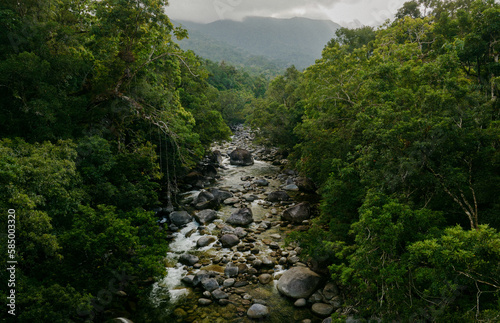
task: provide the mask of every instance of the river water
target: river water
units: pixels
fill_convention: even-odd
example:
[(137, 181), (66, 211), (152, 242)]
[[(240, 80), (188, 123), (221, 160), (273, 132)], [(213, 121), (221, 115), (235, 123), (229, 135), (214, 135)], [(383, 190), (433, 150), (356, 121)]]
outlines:
[[(207, 306), (198, 305), (198, 299), (202, 297), (203, 289), (189, 287), (180, 280), (187, 275), (194, 275), (200, 270), (214, 271), (224, 275), (224, 262), (231, 261), (236, 264), (243, 263), (250, 267), (251, 259), (280, 259), (275, 250), (278, 245), (284, 254), (300, 251), (293, 246), (285, 246), (285, 239), (288, 228), (281, 225), (280, 213), (291, 203), (271, 203), (265, 200), (268, 193), (282, 188), (285, 184), (279, 167), (273, 165), (269, 162), (256, 159), (253, 166), (232, 166), (226, 156), (219, 171), (220, 176), (211, 187), (233, 192), (241, 200), (236, 206), (223, 204), (217, 212), (219, 218), (209, 225), (201, 226), (195, 220), (174, 234), (174, 238), (169, 244), (169, 251), (167, 255), (167, 275), (153, 286), (150, 297), (151, 302), (157, 310), (154, 315), (157, 322), (255, 322), (247, 317), (246, 312), (252, 303), (264, 303), (270, 310), (270, 315), (263, 321), (268, 322), (300, 322), (305, 319), (310, 319), (314, 322), (322, 322), (320, 318), (315, 318), (307, 308), (297, 308), (292, 305), (294, 301), (281, 295), (276, 288), (277, 280), (286, 269), (275, 261), (274, 267), (270, 266), (260, 272), (271, 274), (274, 279), (268, 284), (261, 284), (255, 276), (237, 280), (245, 280), (249, 285), (228, 289), (230, 303), (222, 306), (215, 302)], [(250, 244), (253, 251), (234, 248), (224, 248), (217, 242), (217, 237), (225, 226), (225, 222), (236, 209), (243, 206), (251, 208), (254, 222), (245, 229), (249, 234), (246, 239), (242, 239), (246, 244)], [(224, 156), (237, 147), (245, 147), (254, 152), (262, 148), (254, 146), (248, 135), (236, 133), (232, 142), (214, 145), (213, 149), (220, 150)], [(184, 252), (198, 256), (202, 268), (196, 269), (178, 263), (179, 258)], [(213, 236), (216, 241), (203, 248), (197, 248), (196, 243), (203, 236)], [(250, 185), (257, 179), (265, 179), (270, 183), (266, 186)], [(249, 194), (256, 195), (256, 200), (246, 203), (243, 197)], [(184, 193), (185, 198), (196, 197), (198, 190)], [(250, 181), (244, 178), (251, 177)]]

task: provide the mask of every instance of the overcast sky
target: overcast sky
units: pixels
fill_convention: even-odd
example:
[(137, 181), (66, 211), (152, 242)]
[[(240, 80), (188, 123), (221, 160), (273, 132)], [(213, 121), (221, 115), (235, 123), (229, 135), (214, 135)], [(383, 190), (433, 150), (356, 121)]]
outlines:
[(205, 23), (223, 19), (240, 20), (248, 16), (260, 16), (281, 18), (304, 17), (316, 19), (328, 19), (347, 27), (356, 27), (362, 25), (378, 26), (388, 18), (392, 19), (397, 10), (407, 0), (314, 0), (310, 1), (304, 0), (169, 0), (170, 5), (165, 10), (172, 20), (185, 20)]

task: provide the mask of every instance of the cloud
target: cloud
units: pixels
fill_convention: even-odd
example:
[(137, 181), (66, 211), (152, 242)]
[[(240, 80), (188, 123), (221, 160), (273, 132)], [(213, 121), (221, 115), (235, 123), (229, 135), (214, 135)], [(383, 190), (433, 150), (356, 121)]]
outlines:
[(318, 19), (326, 19), (345, 24), (351, 24), (357, 20), (359, 24), (380, 25), (385, 19), (391, 18), (399, 7), (406, 1), (404, 0), (316, 0), (311, 1), (299, 0), (169, 0), (170, 4), (166, 11), (173, 20), (185, 20), (205, 23), (224, 19), (241, 20), (249, 16), (258, 16), (282, 18), (303, 17)]

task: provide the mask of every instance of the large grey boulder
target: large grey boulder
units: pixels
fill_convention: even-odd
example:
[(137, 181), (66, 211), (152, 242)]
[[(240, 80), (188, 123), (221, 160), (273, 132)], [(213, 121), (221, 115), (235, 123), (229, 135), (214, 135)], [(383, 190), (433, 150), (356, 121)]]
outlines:
[(180, 256), (179, 261), (180, 263), (185, 265), (192, 266), (198, 262), (199, 260), (199, 258), (197, 256), (189, 254), (184, 254)]
[(319, 275), (308, 268), (300, 266), (302, 267), (294, 267), (285, 272), (279, 280), (277, 288), (281, 293), (285, 295), (296, 299), (301, 298), (308, 298), (316, 289), (321, 279)]
[(216, 240), (214, 237), (210, 236), (203, 236), (197, 240), (197, 247), (200, 248), (205, 247), (216, 241)]
[(213, 210), (209, 209), (206, 209), (199, 212), (194, 215), (195, 219), (201, 224), (205, 224), (210, 223), (216, 219), (217, 219), (217, 212)]
[(286, 209), (283, 213), (282, 218), (283, 220), (288, 221), (294, 223), (303, 223), (301, 222), (310, 218), (311, 209), (309, 203), (305, 202), (303, 202), (299, 204)]
[(230, 164), (232, 165), (245, 166), (249, 166), (254, 164), (254, 161), (251, 153), (247, 150), (239, 148), (237, 148), (237, 149), (230, 153)]
[(216, 279), (214, 278), (206, 278), (201, 281), (201, 283), (203, 288), (208, 291), (211, 292), (219, 288), (219, 285)]
[(200, 210), (209, 209), (216, 209), (219, 207), (220, 203), (218, 199), (210, 192), (203, 190), (202, 189), (194, 201), (194, 205), (196, 209)]
[(187, 224), (192, 221), (192, 218), (187, 211), (175, 211), (169, 214), (169, 216), (171, 223), (178, 227), (181, 227)]
[(224, 190), (220, 190), (216, 188), (212, 188), (208, 191), (213, 194), (216, 199), (220, 202), (232, 197), (233, 197), (233, 194), (230, 192)]
[(252, 319), (262, 319), (269, 315), (269, 309), (267, 306), (260, 304), (254, 304), (248, 309), (247, 314), (247, 316)]
[(268, 201), (273, 202), (288, 201), (290, 198), (288, 194), (284, 191), (274, 191), (269, 194), (267, 198)]
[(247, 208), (241, 208), (234, 212), (226, 221), (228, 223), (237, 226), (245, 226), (251, 224), (253, 221), (253, 215), (251, 209)]

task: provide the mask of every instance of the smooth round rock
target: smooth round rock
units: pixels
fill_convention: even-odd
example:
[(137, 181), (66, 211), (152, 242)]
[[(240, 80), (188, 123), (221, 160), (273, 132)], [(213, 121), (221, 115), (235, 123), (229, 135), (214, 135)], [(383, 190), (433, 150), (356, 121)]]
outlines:
[(305, 298), (300, 298), (295, 301), (294, 306), (298, 307), (302, 307), (306, 306), (307, 302)]
[(200, 248), (205, 247), (216, 241), (216, 240), (214, 237), (210, 236), (203, 236), (197, 240), (197, 247)]
[(180, 256), (179, 261), (180, 263), (188, 266), (192, 266), (198, 262), (199, 260), (200, 259), (196, 256), (189, 254), (184, 254)]
[(316, 315), (323, 316), (323, 317), (328, 316), (332, 313), (334, 309), (331, 305), (323, 303), (314, 303), (312, 307), (312, 312), (316, 314)]
[(265, 285), (266, 284), (270, 283), (272, 280), (272, 276), (269, 274), (261, 274), (258, 279), (260, 283)]
[(254, 304), (248, 309), (247, 313), (247, 316), (252, 319), (260, 319), (264, 318), (269, 315), (269, 310), (267, 306), (260, 304)]
[(294, 267), (286, 271), (281, 277), (278, 282), (277, 287), (280, 292), (285, 295), (289, 297), (297, 299), (300, 298), (308, 298), (316, 289), (321, 279), (320, 275), (319, 275), (306, 267), (298, 266), (300, 267)]
[(225, 234), (219, 239), (221, 243), (224, 248), (230, 248), (239, 244), (240, 240), (237, 235), (231, 234)]
[(202, 306), (206, 306), (211, 304), (212, 302), (212, 300), (204, 298), (200, 298), (198, 301), (198, 304)]

